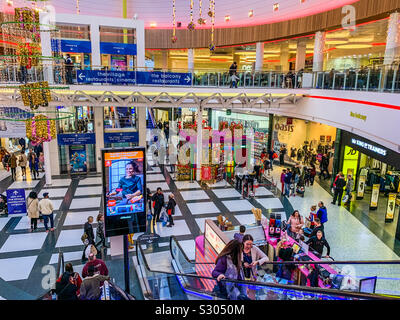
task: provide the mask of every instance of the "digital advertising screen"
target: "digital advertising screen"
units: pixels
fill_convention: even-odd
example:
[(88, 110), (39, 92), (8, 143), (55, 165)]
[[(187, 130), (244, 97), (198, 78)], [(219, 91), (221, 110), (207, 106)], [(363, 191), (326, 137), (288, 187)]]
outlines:
[(105, 219), (105, 231), (107, 237), (146, 231), (146, 219), (145, 208), (146, 188), (145, 149), (141, 147), (134, 148), (102, 149), (103, 179), (103, 188)]

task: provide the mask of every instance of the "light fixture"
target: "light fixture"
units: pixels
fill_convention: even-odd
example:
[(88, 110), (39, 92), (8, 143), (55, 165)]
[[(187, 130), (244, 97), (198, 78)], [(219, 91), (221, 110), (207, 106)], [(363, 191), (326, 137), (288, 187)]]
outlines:
[(307, 0), (300, 0), (300, 3), (303, 3)]
[(273, 11), (278, 11), (279, 9), (279, 3), (275, 3), (274, 5), (273, 3)]
[(340, 49), (363, 49), (370, 48), (373, 46), (369, 44), (359, 44), (353, 43), (355, 44), (349, 44), (339, 45), (335, 48)]
[(136, 12), (133, 16), (133, 19), (136, 20), (137, 20), (138, 16), (138, 15)]
[(249, 10), (248, 15), (248, 17), (253, 17), (254, 14), (253, 10)]
[(13, 1), (12, 0), (8, 0), (6, 1), (8, 6), (13, 6)]
[(157, 23), (155, 22), (151, 22), (150, 25), (151, 28), (155, 28), (157, 25)]
[(225, 22), (231, 21), (230, 20), (230, 15), (226, 15), (225, 18)]

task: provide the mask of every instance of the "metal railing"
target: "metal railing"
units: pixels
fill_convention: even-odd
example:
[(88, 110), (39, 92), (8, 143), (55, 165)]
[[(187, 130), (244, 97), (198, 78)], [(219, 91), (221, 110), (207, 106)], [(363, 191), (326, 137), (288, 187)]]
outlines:
[[(171, 86), (180, 86), (227, 88), (233, 87), (228, 70), (214, 69), (197, 69), (193, 70), (183, 69), (162, 70), (158, 69), (149, 70), (145, 68), (126, 68), (118, 70), (112, 67), (104, 66), (96, 66), (74, 67), (68, 69), (57, 64), (53, 66), (45, 65), (26, 70), (25, 77), (27, 82), (45, 81), (51, 76), (55, 85), (85, 85), (96, 84), (111, 85), (115, 84), (122, 85), (149, 85), (166, 87)], [(299, 72), (295, 73), (271, 71), (240, 71), (236, 73), (239, 79), (234, 87), (240, 88), (256, 88), (289, 89), (308, 88), (332, 90), (374, 91), (379, 92), (400, 92), (400, 78), (399, 65), (389, 67), (368, 68), (313, 72)], [(0, 65), (0, 82), (7, 84), (25, 83), (20, 67), (13, 65)], [(102, 71), (103, 79), (99, 82), (78, 80), (77, 71)], [(151, 78), (156, 72), (161, 80), (157, 83), (147, 83), (141, 84), (136, 82), (137, 73), (147, 73), (147, 78)], [(120, 72), (130, 72), (129, 76), (135, 81), (117, 83), (112, 80)], [(187, 80), (180, 83), (171, 83), (166, 80), (170, 75), (179, 74)]]

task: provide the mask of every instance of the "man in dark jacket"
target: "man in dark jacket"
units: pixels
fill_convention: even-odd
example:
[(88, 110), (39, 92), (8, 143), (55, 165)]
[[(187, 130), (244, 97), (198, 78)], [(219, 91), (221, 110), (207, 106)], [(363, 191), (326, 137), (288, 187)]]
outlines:
[(307, 244), (319, 254), (321, 258), (323, 255), (323, 247), (325, 246), (327, 249), (327, 255), (324, 257), (329, 257), (330, 253), (330, 247), (328, 243), (325, 238), (324, 238), (321, 230), (317, 232), (316, 236), (311, 237), (306, 243)]
[(318, 231), (322, 231), (324, 238), (325, 236), (324, 231), (324, 227), (321, 223), (320, 219), (319, 218), (315, 218), (314, 223), (315, 221), (315, 226), (312, 230), (312, 232), (311, 232), (309, 237), (312, 238), (310, 237), (316, 236)]
[(93, 265), (92, 265), (88, 267), (88, 275), (83, 281), (81, 285), (80, 292), (80, 299), (83, 300), (98, 300), (101, 296), (101, 287), (104, 281), (109, 279), (111, 277), (107, 276), (104, 276), (99, 274), (95, 274), (95, 269)]
[(154, 215), (153, 224), (154, 226), (155, 222), (160, 222), (160, 214), (161, 210), (164, 206), (164, 193), (163, 195), (162, 190), (159, 186), (157, 189), (157, 192), (153, 195), (152, 200), (153, 202), (154, 200)]
[(63, 273), (63, 275), (56, 282), (56, 289), (55, 291), (57, 295), (57, 299), (60, 300), (78, 300), (77, 296), (77, 292), (78, 288), (77, 287), (71, 279), (72, 275), (70, 272), (67, 271)]
[(346, 182), (344, 178), (343, 174), (340, 174), (336, 182), (336, 184), (334, 190), (334, 194), (333, 201), (330, 203), (335, 204), (336, 202), (337, 199), (338, 201), (338, 206), (342, 205), (341, 204), (343, 194), (343, 190), (346, 185)]
[(292, 173), (289, 168), (288, 168), (284, 178), (284, 186), (285, 192), (284, 190), (284, 195), (288, 197), (290, 196), (290, 186), (292, 178)]
[(93, 223), (93, 216), (89, 216), (86, 223), (84, 225), (84, 231), (87, 235), (88, 237), (89, 245), (93, 244), (94, 246), (95, 242), (95, 241), (92, 223)]

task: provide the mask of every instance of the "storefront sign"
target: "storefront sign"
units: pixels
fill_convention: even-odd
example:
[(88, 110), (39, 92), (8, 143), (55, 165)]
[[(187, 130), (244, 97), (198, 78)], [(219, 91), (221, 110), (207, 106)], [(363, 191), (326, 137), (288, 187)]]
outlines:
[(69, 40), (63, 39), (59, 40), (53, 39), (51, 44), (52, 48), (53, 51), (58, 52), (60, 47), (61, 48), (61, 52), (66, 53), (91, 53), (91, 41), (73, 40)]
[(369, 150), (378, 154), (383, 155), (381, 156), (386, 156), (387, 152), (387, 150), (373, 145), (368, 143), (361, 140), (356, 139), (352, 139), (351, 142), (352, 144), (357, 145), (361, 147)]
[(350, 112), (350, 116), (355, 118), (360, 119), (364, 121), (366, 121), (367, 117), (368, 116), (363, 115), (358, 113)]
[(276, 123), (274, 127), (275, 129), (276, 130), (292, 132), (294, 131), (294, 125), (281, 124), (277, 123)]
[(82, 134), (58, 134), (57, 136), (58, 144), (61, 145), (77, 145), (94, 144), (96, 143), (95, 134), (93, 133), (86, 133)]
[(8, 189), (6, 193), (7, 195), (7, 201), (8, 213), (9, 215), (20, 214), (26, 214), (27, 212), (26, 202), (25, 191), (24, 189)]
[(104, 143), (110, 143), (108, 144), (117, 143), (138, 143), (139, 139), (138, 132), (105, 132), (104, 135)]
[(378, 205), (379, 196), (379, 192), (380, 184), (374, 184), (372, 190), (370, 206), (371, 211), (372, 210), (376, 210)]
[(69, 146), (70, 166), (70, 173), (72, 174), (83, 173), (87, 173), (87, 163), (86, 146), (84, 145), (71, 145)]
[(129, 55), (137, 55), (137, 48), (136, 44), (115, 43), (109, 42), (100, 42), (100, 53), (103, 54), (108, 54)]
[(394, 219), (395, 208), (396, 202), (396, 198), (397, 194), (395, 193), (389, 193), (388, 197), (387, 212), (386, 210), (385, 222), (392, 222)]
[(137, 72), (137, 84), (158, 85), (169, 85), (186, 86), (190, 86), (192, 81), (192, 73), (184, 73), (162, 72)]
[(357, 198), (358, 200), (363, 199), (364, 195), (366, 179), (367, 177), (363, 175), (359, 177), (357, 192)]

